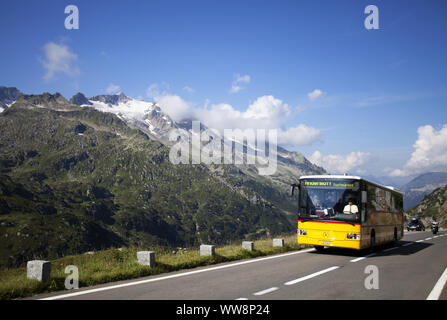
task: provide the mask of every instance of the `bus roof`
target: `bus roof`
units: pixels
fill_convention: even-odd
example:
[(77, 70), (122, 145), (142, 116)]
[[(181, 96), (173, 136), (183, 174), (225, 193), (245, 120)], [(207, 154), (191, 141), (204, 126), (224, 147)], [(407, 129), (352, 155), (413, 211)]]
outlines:
[(362, 179), (362, 178), (358, 176), (342, 175), (310, 175), (306, 176), (301, 176), (300, 179), (310, 179), (314, 178), (319, 179), (319, 178), (324, 179), (353, 179), (358, 180)]
[(301, 176), (300, 179), (345, 179), (362, 180), (366, 181), (369, 183), (374, 184), (378, 186), (383, 187), (402, 194), (402, 193), (403, 192), (398, 189), (391, 186), (388, 186), (382, 185), (378, 183), (370, 181), (360, 177), (361, 176), (341, 175), (309, 175), (305, 176)]

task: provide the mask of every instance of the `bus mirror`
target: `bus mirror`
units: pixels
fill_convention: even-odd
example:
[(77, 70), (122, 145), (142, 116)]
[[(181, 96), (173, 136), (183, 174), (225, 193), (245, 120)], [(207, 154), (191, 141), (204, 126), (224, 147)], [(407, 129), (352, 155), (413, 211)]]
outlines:
[(366, 191), (362, 191), (361, 194), (361, 200), (362, 204), (366, 204), (367, 202), (367, 193)]
[(293, 184), (290, 186), (289, 195), (291, 197), (293, 197), (295, 189), (296, 188), (300, 189), (299, 188), (299, 185), (295, 184)]

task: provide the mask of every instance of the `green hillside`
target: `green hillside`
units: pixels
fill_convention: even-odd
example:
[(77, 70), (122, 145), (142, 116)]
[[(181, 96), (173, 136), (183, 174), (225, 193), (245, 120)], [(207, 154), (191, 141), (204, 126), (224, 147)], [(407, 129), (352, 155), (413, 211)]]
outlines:
[(160, 143), (149, 139), (144, 133), (129, 127), (114, 115), (71, 105), (60, 95), (22, 96), (13, 106), (0, 114), (0, 263), (1, 267), (22, 266), (27, 260), (36, 258), (53, 259), (61, 256), (117, 246), (186, 246), (208, 243), (219, 244), (238, 239), (267, 236), (294, 231), (296, 227), (279, 206), (292, 207), (284, 201), (286, 195), (269, 182), (263, 183), (232, 166), (172, 165), (168, 160), (169, 149)]
[(426, 226), (429, 226), (432, 220), (432, 217), (435, 217), (438, 222), (439, 220), (441, 227), (447, 228), (447, 185), (436, 189), (432, 192), (424, 197), (420, 204), (408, 210), (407, 213), (412, 216), (416, 216), (417, 215), (423, 218)]

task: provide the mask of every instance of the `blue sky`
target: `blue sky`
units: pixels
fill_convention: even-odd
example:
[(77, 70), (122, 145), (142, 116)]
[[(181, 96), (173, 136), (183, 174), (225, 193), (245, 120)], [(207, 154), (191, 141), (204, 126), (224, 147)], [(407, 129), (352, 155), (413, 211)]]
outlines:
[[(304, 141), (290, 137), (289, 149), (295, 150), (333, 170), (346, 169), (355, 173), (406, 177), (426, 171), (447, 169), (447, 139), (447, 104), (447, 2), (441, 0), (419, 1), (309, 1), (259, 1), (249, 0), (229, 1), (74, 1), (31, 1), (18, 0), (0, 2), (0, 29), (2, 33), (0, 56), (0, 85), (17, 87), (24, 93), (61, 92), (67, 99), (79, 91), (89, 96), (112, 91), (124, 91), (128, 96), (151, 100), (148, 87), (157, 88), (160, 94), (178, 97), (192, 109), (228, 105), (235, 111), (246, 112), (252, 105), (268, 101), (260, 97), (271, 96), (282, 103), (271, 116), (285, 131), (303, 124), (303, 136), (311, 128), (319, 131)], [(375, 4), (379, 10), (379, 30), (367, 30), (364, 26), (365, 6)], [(79, 8), (79, 30), (66, 30), (64, 8), (72, 3)], [(51, 43), (58, 48), (65, 48), (62, 65), (51, 65)]]

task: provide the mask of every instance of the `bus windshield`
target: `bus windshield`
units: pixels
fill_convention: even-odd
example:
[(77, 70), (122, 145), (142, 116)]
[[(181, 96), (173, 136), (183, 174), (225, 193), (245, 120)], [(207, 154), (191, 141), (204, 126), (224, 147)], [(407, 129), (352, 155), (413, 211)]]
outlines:
[(351, 179), (306, 179), (300, 181), (299, 218), (303, 220), (327, 220), (344, 221), (352, 223), (355, 222), (360, 222), (360, 181)]

